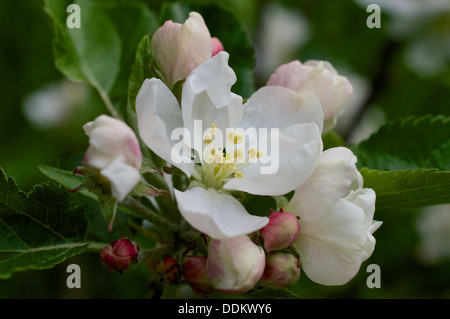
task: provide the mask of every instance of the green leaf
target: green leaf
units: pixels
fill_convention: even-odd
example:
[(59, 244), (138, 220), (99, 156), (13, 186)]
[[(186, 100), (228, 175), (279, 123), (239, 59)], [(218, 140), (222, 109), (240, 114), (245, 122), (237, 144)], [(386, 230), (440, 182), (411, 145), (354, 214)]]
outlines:
[(394, 170), (423, 169), (430, 169), (435, 168), (443, 170), (450, 170), (450, 117), (438, 116), (434, 117), (430, 116), (419, 118), (411, 118), (387, 124), (382, 127), (367, 140), (362, 142), (356, 146), (350, 147), (358, 158), (357, 164), (359, 168), (367, 167), (371, 169), (376, 169), (385, 171)]
[[(83, 182), (82, 178), (74, 174), (74, 172), (65, 170), (44, 165), (40, 165), (39, 168), (40, 171), (49, 178), (65, 187), (70, 190), (76, 188)], [(97, 195), (85, 189), (79, 191), (84, 195), (92, 198), (97, 200)]]
[(76, 79), (85, 79), (102, 94), (107, 94), (112, 87), (119, 71), (121, 52), (121, 41), (113, 24), (107, 15), (97, 6), (91, 2), (86, 0), (80, 0), (75, 2), (80, 6), (81, 28), (69, 28), (65, 25), (68, 14), (61, 13), (71, 3), (63, 0), (56, 1), (52, 0), (48, 0), (44, 2), (46, 10), (52, 18), (57, 30), (55, 42), (56, 49), (54, 50), (56, 63), (57, 67), (65, 74)]
[[(120, 71), (113, 87), (110, 93), (111, 98), (114, 103), (124, 115), (126, 117), (128, 98), (128, 87), (130, 75), (132, 72), (133, 65), (136, 59), (136, 53), (139, 49), (137, 48), (143, 37), (153, 34), (159, 26), (158, 19), (156, 15), (149, 7), (147, 3), (136, 1), (132, 2), (128, 1), (118, 1), (115, 3), (110, 0), (101, 0), (101, 9), (107, 12), (117, 31), (121, 40), (122, 46), (122, 50)], [(145, 66), (150, 68), (150, 63)]]
[(31, 269), (43, 269), (50, 268), (57, 264), (62, 262), (67, 258), (80, 253), (87, 248), (88, 244), (85, 240), (87, 225), (87, 221), (84, 208), (79, 204), (72, 201), (65, 189), (53, 183), (49, 183), (37, 186), (28, 194), (20, 191), (14, 180), (6, 177), (5, 173), (0, 168), (0, 278), (9, 278), (13, 272)]
[(364, 187), (371, 188), (376, 192), (376, 209), (391, 209), (410, 208), (441, 204), (450, 203), (450, 171), (441, 171), (436, 169), (418, 170), (384, 171), (372, 170), (365, 168), (360, 171), (364, 179)]
[(346, 146), (345, 141), (345, 140), (334, 131), (330, 131), (326, 133), (322, 136), (324, 150), (331, 148), (337, 147)]
[(108, 226), (108, 231), (111, 231), (113, 227), (116, 214), (117, 206), (117, 200), (110, 195), (101, 195), (103, 196), (99, 196), (98, 200), (101, 208), (101, 212), (103, 217), (105, 221)]
[(245, 295), (246, 298), (253, 299), (298, 299), (302, 298), (300, 297), (293, 292), (287, 288), (286, 288), (265, 287), (260, 289), (252, 291)]
[(156, 77), (156, 74), (151, 67), (152, 60), (150, 50), (150, 39), (148, 35), (145, 35), (140, 41), (138, 45), (136, 50), (135, 59), (132, 67), (132, 71), (128, 83), (128, 94), (127, 113), (129, 125), (137, 131), (137, 121), (136, 116), (135, 101), (138, 93), (145, 79), (149, 78)]
[[(118, 117), (120, 112), (126, 112), (127, 98), (127, 84), (131, 69), (137, 44), (144, 35), (153, 33), (159, 24), (156, 16), (144, 2), (107, 1), (96, 1), (80, 0), (76, 1), (60, 0), (45, 0), (44, 5), (45, 12), (52, 18), (55, 33), (54, 46), (55, 64), (60, 71), (70, 79), (83, 81), (93, 86), (97, 91), (112, 115)], [(81, 28), (68, 28), (65, 23), (69, 13), (65, 12), (68, 5), (72, 2), (80, 6)]]

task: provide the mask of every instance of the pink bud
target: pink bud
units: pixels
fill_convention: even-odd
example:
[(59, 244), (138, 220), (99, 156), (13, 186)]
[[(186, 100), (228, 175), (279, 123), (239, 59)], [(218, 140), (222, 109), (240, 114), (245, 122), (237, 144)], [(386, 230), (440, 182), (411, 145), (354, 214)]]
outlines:
[(217, 54), (221, 51), (224, 51), (224, 47), (222, 43), (218, 38), (214, 37), (211, 38), (212, 50), (212, 55), (210, 56), (215, 56)]
[(267, 255), (266, 258), (266, 266), (264, 272), (260, 281), (260, 285), (264, 287), (268, 286), (273, 287), (282, 287), (289, 286), (294, 284), (298, 281), (300, 274), (300, 263), (298, 258), (291, 254), (275, 252)]
[(195, 293), (203, 296), (207, 295), (211, 293), (215, 290), (214, 287), (208, 279), (206, 275), (206, 266), (207, 256), (188, 256), (184, 265), (183, 272), (184, 279), (190, 286)]
[(291, 213), (287, 212), (278, 212), (274, 211), (269, 217), (269, 223), (259, 231), (264, 241), (264, 246), (265, 250), (269, 253), (274, 250), (278, 250), (287, 248), (295, 242), (299, 234), (300, 230), (300, 226), (298, 222), (298, 218)]
[(324, 115), (324, 132), (331, 130), (336, 125), (337, 119), (341, 112), (353, 93), (353, 88), (347, 78), (338, 74), (335, 68), (328, 61), (319, 61), (311, 60), (303, 64), (297, 60), (278, 67), (270, 77), (267, 84), (269, 86), (282, 86), (293, 90), (299, 93), (310, 92), (314, 94), (320, 101)]
[(217, 290), (227, 294), (241, 294), (251, 290), (260, 279), (264, 270), (265, 264), (265, 255), (263, 249), (252, 242), (248, 236), (244, 235), (236, 237), (223, 239), (212, 239), (209, 244), (208, 251), (208, 256), (206, 264), (206, 275), (216, 289)]
[(89, 137), (89, 147), (83, 159), (83, 163), (86, 167), (101, 170), (107, 168), (116, 158), (121, 158), (124, 163), (138, 170), (141, 168), (142, 156), (138, 140), (134, 132), (125, 122), (106, 115), (99, 115), (94, 121), (86, 123), (83, 127), (84, 131)]
[(151, 50), (157, 66), (159, 70), (163, 75), (165, 79), (166, 85), (170, 88), (178, 81), (186, 78), (193, 69), (211, 57), (211, 37), (207, 27), (201, 15), (196, 12), (191, 12), (184, 24), (175, 23), (172, 21), (166, 21), (163, 26), (156, 30), (151, 40)]
[(83, 158), (83, 165), (88, 171), (101, 176), (100, 183), (102, 183), (102, 179), (108, 182), (113, 197), (119, 201), (121, 201), (136, 187), (140, 180), (140, 174), (139, 170), (142, 162), (142, 156), (138, 140), (133, 130), (124, 122), (106, 115), (100, 115), (94, 121), (86, 123), (83, 128), (89, 137), (89, 146)]
[(170, 285), (175, 283), (178, 279), (180, 272), (180, 266), (178, 262), (174, 259), (172, 257), (166, 256), (160, 264), (158, 265), (157, 270), (160, 275), (166, 283)]
[(108, 271), (113, 272), (115, 270), (122, 274), (126, 270), (133, 264), (137, 263), (137, 259), (139, 248), (139, 246), (131, 241), (132, 240), (126, 238), (122, 238), (113, 242), (109, 245), (104, 247), (100, 253), (101, 261)]

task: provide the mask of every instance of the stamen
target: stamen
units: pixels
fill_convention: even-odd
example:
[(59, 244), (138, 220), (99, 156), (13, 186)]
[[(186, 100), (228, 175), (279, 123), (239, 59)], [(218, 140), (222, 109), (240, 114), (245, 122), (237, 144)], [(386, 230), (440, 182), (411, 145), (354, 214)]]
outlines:
[(210, 133), (205, 133), (204, 135), (203, 142), (206, 144), (210, 144), (213, 140), (213, 135), (209, 134)]
[(248, 153), (251, 160), (255, 159), (257, 157), (257, 153), (258, 153), (254, 147), (253, 147), (249, 149)]
[(228, 143), (236, 144), (240, 144), (244, 142), (245, 140), (245, 136), (242, 134), (241, 134), (234, 130), (233, 130), (227, 133), (227, 139)]
[(237, 172), (233, 175), (237, 178), (241, 178), (244, 177), (244, 174), (241, 172)]
[(234, 158), (238, 160), (238, 162), (242, 162), (244, 158), (245, 154), (244, 156), (244, 149), (242, 148), (238, 148), (234, 153)]

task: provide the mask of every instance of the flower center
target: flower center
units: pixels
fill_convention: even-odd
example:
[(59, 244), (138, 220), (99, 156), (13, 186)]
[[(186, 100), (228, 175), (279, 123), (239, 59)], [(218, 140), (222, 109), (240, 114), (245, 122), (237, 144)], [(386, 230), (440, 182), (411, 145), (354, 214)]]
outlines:
[(254, 162), (263, 155), (262, 151), (252, 147), (245, 153), (245, 136), (235, 130), (228, 131), (226, 135), (226, 147), (215, 147), (214, 142), (217, 132), (216, 125), (212, 122), (210, 131), (205, 133), (203, 137), (204, 148), (203, 151), (203, 160), (201, 164), (201, 182), (207, 187), (211, 187), (219, 189), (227, 182), (233, 178), (241, 178), (245, 176), (241, 171), (249, 165)]

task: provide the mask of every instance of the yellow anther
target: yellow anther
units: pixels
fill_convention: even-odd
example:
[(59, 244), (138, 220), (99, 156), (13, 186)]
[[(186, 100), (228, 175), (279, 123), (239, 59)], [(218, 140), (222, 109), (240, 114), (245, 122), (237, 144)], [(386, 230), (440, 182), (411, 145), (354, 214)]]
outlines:
[(236, 131), (233, 130), (228, 132), (227, 133), (226, 137), (228, 142), (230, 143), (234, 143), (234, 136), (236, 132)]
[(245, 140), (245, 138), (243, 134), (237, 133), (234, 136), (234, 141), (233, 139), (234, 144), (240, 144), (244, 142)]
[(234, 130), (227, 133), (227, 139), (228, 143), (239, 144), (244, 142), (245, 141), (245, 137), (244, 135), (237, 132), (237, 131)]
[(242, 148), (238, 148), (234, 153), (234, 158), (238, 160), (240, 162), (244, 159), (245, 155), (244, 154), (244, 149)]
[(213, 135), (209, 134), (210, 133), (205, 133), (204, 135), (203, 142), (206, 144), (208, 144), (212, 142), (213, 140)]
[(253, 147), (251, 148), (250, 148), (248, 152), (250, 159), (252, 159), (252, 160), (256, 158), (257, 157), (257, 153), (258, 153), (254, 147)]
[(237, 178), (241, 178), (244, 177), (244, 174), (240, 172), (237, 172), (233, 175)]
[(264, 152), (262, 150), (258, 150), (257, 153), (257, 158), (259, 158), (263, 156)]
[(213, 137), (216, 133), (216, 124), (213, 122), (211, 125), (211, 133)]

